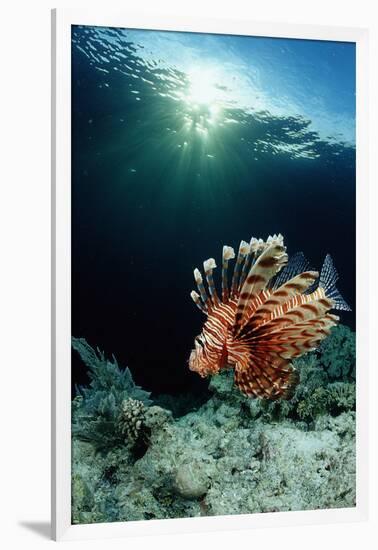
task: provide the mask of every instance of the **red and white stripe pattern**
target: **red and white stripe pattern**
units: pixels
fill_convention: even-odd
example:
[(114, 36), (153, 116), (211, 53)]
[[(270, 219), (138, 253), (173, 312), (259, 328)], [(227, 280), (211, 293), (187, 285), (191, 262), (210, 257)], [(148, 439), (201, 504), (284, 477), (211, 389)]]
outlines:
[(310, 292), (320, 275), (314, 271), (305, 271), (286, 280), (282, 275), (278, 289), (271, 283), (288, 260), (282, 235), (274, 235), (265, 241), (252, 238), (249, 244), (244, 241), (240, 243), (230, 290), (228, 286), (227, 273), (229, 261), (236, 257), (233, 248), (228, 246), (223, 247), (222, 275), (222, 299), (217, 295), (212, 275), (217, 263), (211, 258), (203, 263), (209, 293), (205, 288), (200, 270), (196, 269), (194, 273), (199, 293), (192, 291), (191, 296), (196, 304), (207, 317), (201, 334), (195, 338), (195, 347), (190, 356), (189, 368), (204, 377), (218, 373), (220, 369), (227, 367), (234, 368), (235, 382), (242, 392), (251, 396), (270, 399), (289, 398), (298, 380), (298, 375), (290, 360), (316, 348), (340, 319), (328, 312), (334, 305), (333, 299), (329, 298), (321, 280), (317, 289)]

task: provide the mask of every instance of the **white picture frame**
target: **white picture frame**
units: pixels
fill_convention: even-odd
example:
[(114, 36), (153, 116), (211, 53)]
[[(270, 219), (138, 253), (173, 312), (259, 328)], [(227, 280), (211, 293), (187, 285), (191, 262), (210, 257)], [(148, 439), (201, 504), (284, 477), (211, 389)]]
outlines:
[[(367, 110), (368, 80), (367, 70), (368, 34), (365, 29), (303, 25), (257, 23), (250, 21), (160, 18), (115, 11), (92, 9), (85, 10), (53, 10), (52, 15), (52, 533), (55, 540), (72, 540), (117, 537), (132, 535), (187, 532), (327, 523), (360, 521), (367, 518), (368, 486), (368, 313), (368, 218), (368, 114)], [(356, 101), (357, 213), (357, 302), (356, 310), (357, 360), (357, 503), (355, 508), (257, 514), (247, 515), (159, 520), (83, 525), (71, 525), (71, 290), (70, 286), (71, 274), (71, 206), (71, 25), (87, 25), (141, 29), (197, 32), (355, 42), (357, 65), (356, 87), (357, 93)]]

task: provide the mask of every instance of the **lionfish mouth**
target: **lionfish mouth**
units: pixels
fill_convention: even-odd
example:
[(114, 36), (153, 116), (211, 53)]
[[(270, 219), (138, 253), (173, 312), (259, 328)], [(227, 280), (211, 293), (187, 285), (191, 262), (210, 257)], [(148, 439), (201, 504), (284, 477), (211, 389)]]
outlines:
[(192, 371), (196, 371), (196, 365), (197, 353), (195, 349), (191, 350), (190, 356), (188, 361), (189, 369)]
[[(191, 351), (188, 363), (190, 370), (197, 373), (203, 378), (207, 377), (210, 374), (214, 373), (214, 368), (210, 367), (200, 354), (201, 349), (194, 349)], [(196, 345), (197, 347), (197, 342)]]

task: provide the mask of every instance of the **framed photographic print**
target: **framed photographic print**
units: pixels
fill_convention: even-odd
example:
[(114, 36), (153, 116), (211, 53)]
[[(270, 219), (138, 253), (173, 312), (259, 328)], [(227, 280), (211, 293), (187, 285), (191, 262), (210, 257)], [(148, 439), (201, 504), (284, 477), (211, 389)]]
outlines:
[(231, 21), (170, 20), (107, 12), (53, 11), (53, 475), (52, 492), (54, 537), (60, 540), (193, 530), (208, 530), (357, 520), (367, 516), (367, 292), (367, 159), (366, 64), (367, 34), (365, 30)]

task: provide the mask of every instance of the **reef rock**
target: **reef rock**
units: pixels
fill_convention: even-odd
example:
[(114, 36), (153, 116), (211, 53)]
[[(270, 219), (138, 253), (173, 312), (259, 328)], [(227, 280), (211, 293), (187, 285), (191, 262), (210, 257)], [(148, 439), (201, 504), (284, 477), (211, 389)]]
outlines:
[(190, 461), (180, 464), (177, 469), (174, 480), (174, 486), (180, 496), (189, 499), (196, 499), (205, 495), (210, 485), (210, 480), (206, 468), (202, 462), (197, 460)]

